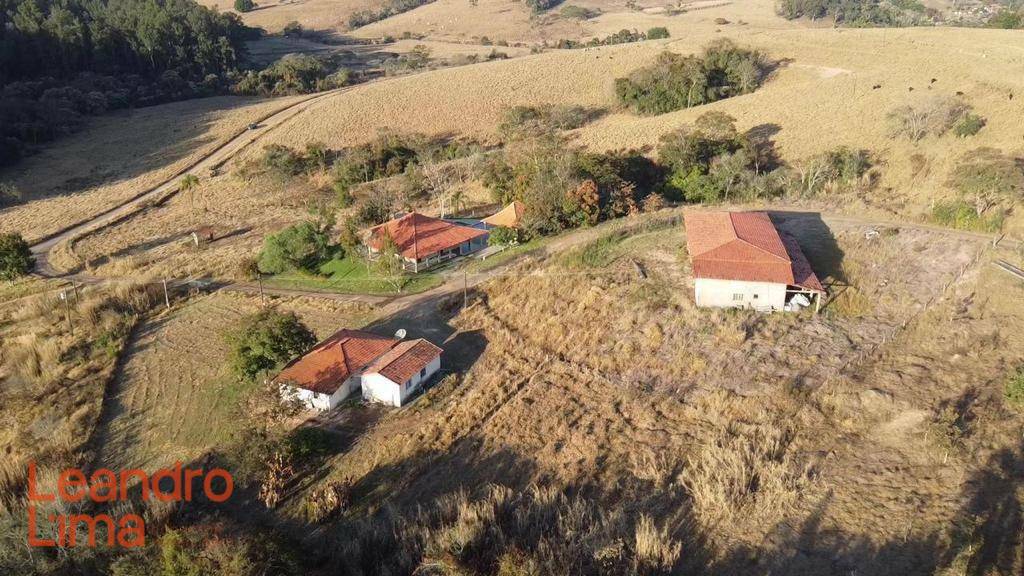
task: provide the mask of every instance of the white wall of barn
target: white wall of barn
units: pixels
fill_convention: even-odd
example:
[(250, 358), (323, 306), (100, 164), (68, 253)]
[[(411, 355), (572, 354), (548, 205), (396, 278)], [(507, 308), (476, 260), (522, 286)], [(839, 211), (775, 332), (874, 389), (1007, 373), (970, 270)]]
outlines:
[(425, 371), (419, 372), (412, 376), (409, 381), (402, 383), (397, 383), (378, 373), (364, 374), (362, 378), (362, 392), (364, 399), (399, 407), (432, 376), (440, 369), (440, 354), (425, 367)]
[(734, 307), (743, 308), (753, 308), (759, 310), (782, 310), (785, 304), (787, 284), (698, 278), (694, 280), (695, 301), (698, 306), (728, 308)]

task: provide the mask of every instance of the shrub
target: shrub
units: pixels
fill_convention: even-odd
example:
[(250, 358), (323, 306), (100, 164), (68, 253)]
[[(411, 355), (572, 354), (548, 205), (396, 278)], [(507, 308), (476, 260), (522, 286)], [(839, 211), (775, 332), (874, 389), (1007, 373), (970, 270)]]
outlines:
[(647, 40), (652, 40), (669, 38), (670, 34), (667, 28), (663, 27), (652, 27), (647, 31), (646, 36)]
[(285, 229), (278, 233), (267, 236), (258, 260), (258, 267), (261, 272), (275, 274), (296, 269), (315, 274), (321, 264), (335, 255), (337, 248), (331, 245), (326, 228), (313, 222), (304, 222)]
[(505, 227), (496, 227), (489, 232), (488, 245), (511, 245), (519, 242), (519, 234), (517, 229)]
[(667, 52), (661, 54), (653, 66), (635, 71), (626, 78), (615, 79), (616, 93), (621, 103), (638, 114), (659, 114), (688, 107), (709, 103), (728, 97), (751, 92), (761, 84), (770, 67), (761, 53), (737, 47), (729, 40), (719, 40), (708, 45), (700, 56), (683, 56)]
[(244, 13), (253, 10), (255, 7), (253, 0), (234, 0), (234, 9), (238, 12)]
[(890, 125), (890, 134), (893, 138), (904, 137), (916, 142), (928, 135), (941, 136), (958, 124), (970, 111), (970, 106), (958, 98), (936, 97), (915, 107), (907, 105), (898, 107), (889, 113), (887, 117)]
[(987, 214), (1002, 213), (1024, 198), (1024, 163), (1021, 159), (1004, 155), (995, 150), (983, 148), (969, 153), (962, 158), (952, 173), (948, 184), (959, 193), (960, 201), (972, 205), (980, 220), (987, 223), (986, 228), (1001, 223), (1002, 218), (986, 218)]
[(227, 340), (231, 349), (231, 369), (237, 377), (244, 380), (254, 381), (260, 374), (277, 369), (293, 358), (305, 353), (316, 341), (315, 336), (294, 313), (267, 309), (244, 318), (241, 328), (227, 335)]
[(1006, 29), (1019, 29), (1024, 28), (1024, 11), (1016, 11), (1009, 8), (1005, 8), (991, 17), (987, 24), (988, 27)]
[[(0, 182), (0, 206), (9, 205), (16, 203), (22, 199), (22, 194), (20, 190), (12, 184), (4, 182)], [(2, 156), (2, 150), (0, 150), (0, 156)]]
[(564, 0), (525, 0), (526, 5), (530, 8), (533, 13), (540, 13), (556, 6)]
[(34, 266), (34, 262), (29, 245), (20, 234), (12, 233), (0, 234), (0, 280), (11, 281), (30, 273)]
[(300, 23), (296, 21), (290, 21), (283, 27), (282, 31), (282, 35), (286, 37), (301, 37), (304, 31), (304, 30)]
[(1007, 382), (1004, 393), (1005, 399), (1011, 404), (1018, 407), (1024, 407), (1024, 366), (1022, 366), (1012, 375)]
[(986, 124), (985, 119), (979, 115), (969, 112), (964, 114), (958, 122), (953, 127), (954, 134), (959, 137), (964, 137), (976, 135)]
[(522, 134), (534, 134), (547, 132), (553, 130), (571, 130), (581, 127), (597, 115), (595, 111), (576, 105), (549, 105), (534, 106), (516, 106), (506, 110), (504, 117), (499, 127), (499, 132), (506, 137)]
[(985, 216), (979, 215), (974, 206), (962, 200), (938, 202), (933, 205), (931, 215), (932, 220), (936, 223), (956, 229), (995, 232), (1001, 229), (1005, 214), (1000, 211)]
[(866, 151), (850, 149), (846, 147), (838, 147), (811, 158), (797, 168), (796, 173), (801, 192), (806, 195), (814, 195), (824, 191), (845, 187), (858, 183), (871, 167), (870, 157)]
[(582, 7), (574, 5), (566, 5), (561, 8), (559, 12), (562, 17), (578, 19), (583, 20), (592, 18), (597, 16), (600, 14), (600, 10)]

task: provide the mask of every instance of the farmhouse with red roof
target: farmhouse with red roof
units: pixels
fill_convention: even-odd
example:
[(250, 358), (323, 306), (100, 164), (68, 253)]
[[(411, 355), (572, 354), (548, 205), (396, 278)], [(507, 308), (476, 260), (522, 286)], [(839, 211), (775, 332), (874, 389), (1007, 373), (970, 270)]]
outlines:
[(364, 398), (400, 407), (426, 380), (440, 369), (441, 349), (422, 339), (406, 341), (357, 330), (340, 330), (314, 347), (310, 352), (291, 361), (274, 380), (286, 396), (299, 399), (312, 409), (331, 410), (357, 391), (361, 391)]
[(369, 229), (367, 243), (371, 258), (377, 256), (383, 248), (388, 237), (393, 241), (406, 269), (415, 272), (429, 268), (442, 262), (480, 250), (486, 246), (488, 234), (486, 230), (470, 227), (423, 215), (416, 212), (412, 212)]
[(763, 212), (688, 211), (684, 215), (688, 249), (692, 264), (696, 305), (707, 307), (747, 307), (766, 311), (799, 309), (814, 302), (817, 309), (825, 291), (798, 244), (793, 237), (777, 229), (767, 214)]

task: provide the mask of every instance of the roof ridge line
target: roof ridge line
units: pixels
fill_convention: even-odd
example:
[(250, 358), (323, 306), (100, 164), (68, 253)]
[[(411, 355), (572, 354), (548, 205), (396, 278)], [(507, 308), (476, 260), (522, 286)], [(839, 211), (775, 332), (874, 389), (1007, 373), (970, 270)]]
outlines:
[[(405, 353), (403, 353), (391, 360), (386, 364), (380, 367), (377, 371), (377, 373), (387, 368), (391, 365), (396, 362), (399, 357)], [(386, 351), (380, 356), (382, 357), (398, 348), (398, 347), (404, 342), (400, 341)], [(410, 340), (404, 341), (415, 343), (424, 339), (419, 338), (415, 340)], [(381, 358), (379, 356), (378, 359), (373, 362), (375, 362)]]

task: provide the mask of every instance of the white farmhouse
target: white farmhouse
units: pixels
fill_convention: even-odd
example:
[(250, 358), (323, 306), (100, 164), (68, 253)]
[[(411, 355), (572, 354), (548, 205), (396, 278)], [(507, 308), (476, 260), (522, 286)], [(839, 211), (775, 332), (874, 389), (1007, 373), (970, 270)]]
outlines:
[(365, 399), (399, 407), (427, 380), (440, 369), (440, 357), (443, 350), (423, 339), (419, 339), (400, 343), (366, 368), (362, 377), (362, 394)]
[[(368, 377), (372, 379), (371, 387), (376, 390), (380, 387), (380, 379), (398, 376), (415, 367), (417, 378), (414, 385), (397, 397), (397, 402), (386, 401), (385, 397), (369, 396), (399, 407), (415, 389), (440, 368), (441, 349), (422, 339), (406, 342), (393, 338), (356, 330), (341, 330), (318, 344), (308, 353), (291, 361), (274, 380), (285, 397), (297, 398), (311, 408), (321, 410), (333, 409), (354, 393), (364, 391)], [(420, 358), (426, 355), (431, 356), (420, 366)], [(378, 362), (387, 359), (385, 365)]]
[(696, 305), (704, 307), (732, 307), (751, 308), (762, 311), (795, 310), (814, 303), (817, 308), (825, 291), (795, 239), (777, 229), (765, 212), (687, 211), (684, 215), (688, 249), (693, 268), (695, 299)]

